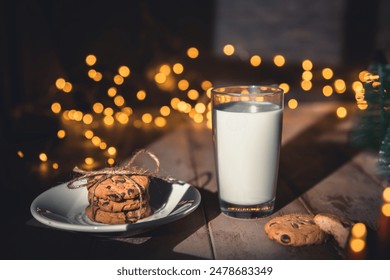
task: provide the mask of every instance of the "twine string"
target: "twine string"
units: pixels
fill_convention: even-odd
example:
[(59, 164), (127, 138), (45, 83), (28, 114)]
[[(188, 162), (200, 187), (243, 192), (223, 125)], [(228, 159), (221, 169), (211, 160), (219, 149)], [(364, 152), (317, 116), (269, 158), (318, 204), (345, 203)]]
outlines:
[[(108, 168), (104, 168), (100, 170), (92, 171), (84, 170), (76, 166), (74, 167), (73, 171), (82, 175), (73, 179), (67, 184), (68, 188), (72, 189), (76, 189), (82, 187), (86, 187), (89, 189), (100, 184), (102, 182), (116, 175), (124, 176), (132, 182), (139, 192), (140, 208), (139, 207), (138, 219), (140, 219), (142, 215), (143, 193), (141, 191), (145, 189), (131, 177), (135, 175), (146, 176), (152, 176), (156, 177), (160, 170), (160, 164), (159, 160), (156, 155), (149, 151), (144, 149), (141, 149), (135, 153), (125, 165), (121, 166), (117, 166)], [(134, 165), (136, 159), (143, 154), (148, 155), (154, 162), (156, 166), (155, 170), (151, 171)], [(93, 207), (96, 189), (96, 186), (93, 191), (93, 196), (91, 199), (90, 204), (92, 212), (92, 216), (95, 218), (96, 217), (95, 208)], [(79, 182), (87, 178), (86, 182)], [(74, 183), (78, 182), (78, 184)]]

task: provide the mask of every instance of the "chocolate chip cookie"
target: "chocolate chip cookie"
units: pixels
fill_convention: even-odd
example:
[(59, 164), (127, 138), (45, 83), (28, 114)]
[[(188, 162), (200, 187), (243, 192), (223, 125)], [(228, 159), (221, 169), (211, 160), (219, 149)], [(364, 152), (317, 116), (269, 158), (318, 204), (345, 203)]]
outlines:
[(327, 234), (323, 231), (316, 224), (311, 216), (306, 214), (289, 214), (274, 218), (267, 222), (264, 227), (265, 231), (270, 239), (274, 240), (283, 245), (298, 246), (318, 244), (322, 243), (326, 240)]
[(341, 248), (345, 248), (348, 241), (353, 223), (349, 220), (345, 218), (339, 217), (335, 215), (327, 213), (320, 213), (315, 216), (313, 220), (323, 231), (333, 236), (336, 241)]
[(142, 208), (130, 211), (118, 212), (109, 212), (101, 210), (98, 206), (88, 206), (85, 210), (87, 217), (92, 221), (107, 224), (117, 224), (134, 223), (140, 219), (145, 218), (151, 215), (152, 211), (150, 206), (142, 207)]
[(146, 193), (149, 185), (150, 181), (148, 176), (137, 175), (133, 175), (129, 177), (121, 175), (115, 175), (108, 178), (97, 184), (93, 182), (95, 182), (101, 178), (101, 176), (97, 176), (92, 179), (94, 180), (89, 180), (87, 187), (89, 193), (99, 198), (119, 202), (125, 200), (134, 199)]
[(149, 204), (149, 197), (148, 193), (142, 196), (142, 203), (140, 198), (130, 199), (119, 201), (118, 202), (106, 199), (95, 197), (94, 197), (92, 193), (88, 193), (88, 201), (92, 204), (100, 208), (101, 210), (109, 212), (121, 212), (134, 210), (140, 208), (141, 206), (144, 207)]

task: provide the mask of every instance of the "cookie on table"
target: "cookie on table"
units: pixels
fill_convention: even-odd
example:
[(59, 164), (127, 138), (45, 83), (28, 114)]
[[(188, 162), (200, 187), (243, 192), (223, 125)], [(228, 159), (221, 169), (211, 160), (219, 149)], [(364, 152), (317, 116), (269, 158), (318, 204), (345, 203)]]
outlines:
[[(110, 212), (104, 211), (95, 206), (87, 206), (85, 212), (88, 218), (93, 221), (105, 224), (120, 224), (133, 223), (139, 220), (147, 217), (151, 215), (152, 213), (150, 206), (143, 207), (140, 209), (130, 211), (120, 212)], [(94, 216), (92, 210), (93, 210), (95, 214)]]
[(339, 217), (335, 215), (327, 213), (320, 213), (315, 216), (313, 220), (323, 231), (333, 236), (336, 241), (341, 248), (345, 248), (348, 241), (353, 223), (349, 220), (345, 218)]
[(318, 244), (322, 243), (327, 239), (327, 234), (323, 231), (316, 224), (311, 216), (306, 214), (289, 214), (274, 218), (267, 222), (264, 227), (265, 231), (270, 239), (275, 241), (283, 245), (298, 246)]
[(98, 184), (93, 184), (94, 180), (101, 178), (101, 175), (89, 181), (88, 192), (99, 198), (118, 202), (123, 200), (134, 199), (140, 196), (140, 194), (143, 195), (147, 192), (150, 181), (149, 176), (137, 175), (132, 175), (130, 178), (126, 176), (120, 175), (115, 175), (111, 177), (104, 180)]

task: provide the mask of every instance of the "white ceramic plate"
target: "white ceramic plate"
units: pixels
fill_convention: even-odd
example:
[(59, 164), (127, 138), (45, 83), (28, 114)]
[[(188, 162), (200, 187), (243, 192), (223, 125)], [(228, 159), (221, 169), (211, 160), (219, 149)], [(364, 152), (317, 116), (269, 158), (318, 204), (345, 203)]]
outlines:
[(155, 214), (131, 224), (110, 225), (93, 222), (89, 220), (85, 213), (85, 209), (88, 205), (88, 192), (86, 188), (82, 187), (75, 189), (69, 189), (65, 183), (49, 189), (37, 197), (32, 203), (30, 209), (33, 217), (42, 223), (55, 228), (66, 230), (82, 232), (105, 233), (123, 233), (134, 234), (177, 220), (186, 216), (192, 212), (199, 206), (201, 199), (200, 193), (197, 189), (185, 182), (179, 182), (171, 183), (157, 178), (153, 178), (149, 186), (150, 196), (150, 204)]

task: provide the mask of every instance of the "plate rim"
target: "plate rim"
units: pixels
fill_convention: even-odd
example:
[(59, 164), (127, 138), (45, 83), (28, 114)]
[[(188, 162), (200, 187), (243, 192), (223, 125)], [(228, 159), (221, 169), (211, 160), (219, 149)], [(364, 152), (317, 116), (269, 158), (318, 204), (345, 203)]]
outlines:
[[(154, 220), (137, 223), (112, 225), (97, 223), (92, 225), (74, 224), (59, 221), (45, 217), (39, 213), (37, 209), (39, 209), (38, 204), (44, 195), (56, 188), (62, 188), (67, 189), (67, 183), (63, 183), (52, 187), (39, 194), (32, 202), (30, 206), (30, 211), (33, 217), (39, 222), (50, 227), (68, 231), (98, 233), (110, 233), (129, 232), (139, 230), (152, 228), (178, 220), (187, 216), (197, 209), (201, 202), (201, 195), (198, 189), (189, 183), (182, 181), (176, 181), (175, 183), (167, 182), (173, 185), (177, 183), (179, 185), (188, 184), (188, 188), (186, 192), (192, 192), (194, 196), (194, 202), (190, 207), (178, 213), (170, 214), (167, 216)], [(70, 189), (69, 189), (69, 191), (75, 191)]]

